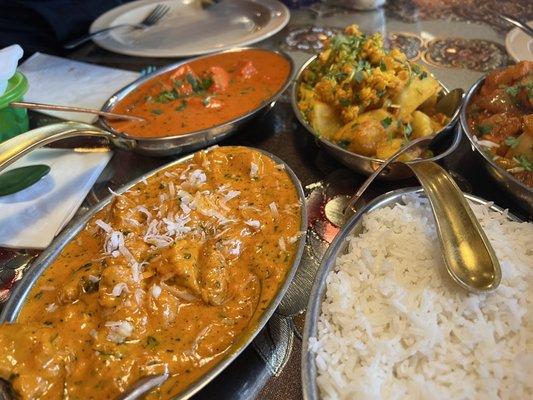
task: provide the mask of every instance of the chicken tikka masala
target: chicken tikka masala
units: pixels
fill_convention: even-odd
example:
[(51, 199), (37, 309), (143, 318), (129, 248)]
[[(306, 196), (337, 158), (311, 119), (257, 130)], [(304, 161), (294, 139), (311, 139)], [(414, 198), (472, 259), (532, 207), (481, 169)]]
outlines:
[(129, 121), (107, 121), (114, 129), (134, 137), (164, 137), (187, 134), (220, 125), (245, 115), (269, 101), (275, 94), (280, 92), (290, 77), (291, 66), (285, 57), (272, 51), (257, 49), (247, 49), (239, 51), (232, 51), (201, 58), (180, 66), (166, 73), (154, 77), (131, 92), (113, 107), (112, 112), (130, 114), (144, 118), (145, 122)]

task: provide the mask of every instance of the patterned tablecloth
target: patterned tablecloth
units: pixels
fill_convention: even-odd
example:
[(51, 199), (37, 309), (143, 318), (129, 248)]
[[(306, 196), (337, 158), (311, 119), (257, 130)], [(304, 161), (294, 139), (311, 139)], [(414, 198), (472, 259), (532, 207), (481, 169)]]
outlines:
[[(234, 363), (194, 398), (201, 399), (298, 399), (302, 397), (300, 375), (301, 332), (308, 292), (322, 255), (338, 229), (335, 216), (344, 194), (353, 193), (364, 177), (347, 170), (321, 150), (297, 122), (289, 104), (289, 97), (286, 92), (270, 113), (222, 143), (246, 145), (265, 149), (284, 159), (294, 170), (306, 188), (310, 218), (306, 250), (296, 278), (278, 311), (253, 343)], [(523, 20), (533, 20), (533, 2), (526, 0), (503, 1), (498, 0), (390, 0), (384, 8), (373, 11), (360, 12), (320, 3), (292, 10), (290, 23), (283, 31), (259, 45), (270, 48), (280, 48), (290, 54), (298, 66), (320, 49), (322, 37), (340, 30), (348, 24), (357, 23), (365, 32), (381, 32), (392, 46), (400, 47), (411, 59), (425, 64), (449, 88), (460, 87), (467, 88), (484, 73), (512, 62), (503, 46), (505, 34), (511, 27), (495, 15), (498, 10)], [(494, 201), (520, 215), (526, 215), (510, 198), (491, 184), (488, 176), (473, 158), (467, 143), (464, 139), (459, 149), (444, 162), (464, 190)], [(79, 216), (106, 195), (108, 187), (115, 189), (139, 175), (167, 162), (171, 158), (151, 158), (117, 150), (113, 159), (103, 173), (79, 210)], [(175, 62), (175, 59), (144, 59), (113, 54), (89, 44), (72, 54), (72, 58), (88, 62), (134, 70)], [(20, 277), (24, 269), (18, 262), (21, 252), (0, 249), (0, 302), (8, 296), (12, 283)], [(418, 185), (414, 179), (400, 182), (376, 184), (366, 196), (366, 201), (391, 189)], [(32, 113), (31, 124), (35, 126), (51, 123), (55, 119)]]

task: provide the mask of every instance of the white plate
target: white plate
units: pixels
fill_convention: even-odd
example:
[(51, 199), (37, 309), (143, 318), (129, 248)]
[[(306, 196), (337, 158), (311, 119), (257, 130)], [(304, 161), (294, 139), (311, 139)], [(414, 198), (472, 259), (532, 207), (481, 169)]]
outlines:
[(200, 7), (200, 2), (192, 0), (138, 0), (115, 8), (102, 15), (91, 24), (90, 32), (119, 24), (140, 22), (157, 4), (167, 4), (171, 9), (157, 25), (141, 30), (131, 30), (127, 28), (120, 28), (104, 36), (95, 38), (95, 43), (109, 51), (129, 55), (149, 57), (182, 57), (205, 54), (234, 47), (249, 45), (267, 38), (278, 32), (288, 23), (290, 15), (288, 8), (277, 0), (224, 0), (204, 10)]
[[(529, 61), (533, 61), (533, 38), (529, 36), (523, 32), (518, 28), (514, 28), (507, 34), (505, 42), (505, 46), (510, 56), (517, 62), (526, 60)], [(533, 28), (533, 21), (529, 21), (528, 25)]]

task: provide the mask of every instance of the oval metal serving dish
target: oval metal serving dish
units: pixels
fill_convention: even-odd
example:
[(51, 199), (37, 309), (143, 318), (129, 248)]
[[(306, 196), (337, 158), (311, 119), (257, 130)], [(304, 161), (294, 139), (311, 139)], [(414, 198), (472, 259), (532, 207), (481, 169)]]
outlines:
[[(407, 194), (423, 194), (423, 190), (418, 188), (406, 188), (387, 193), (377, 198), (362, 209), (351, 218), (337, 235), (325, 254), (317, 273), (311, 293), (307, 309), (302, 346), (302, 380), (304, 399), (309, 400), (318, 400), (320, 396), (316, 381), (317, 375), (314, 353), (309, 350), (309, 338), (317, 336), (317, 325), (326, 291), (326, 280), (328, 275), (335, 268), (337, 256), (344, 253), (348, 244), (346, 237), (362, 232), (362, 220), (364, 215), (375, 210), (402, 203), (402, 197)], [(464, 194), (468, 200), (476, 204), (490, 204), (490, 202), (475, 196)], [(489, 208), (502, 214), (503, 209), (493, 205)], [(511, 220), (521, 222), (520, 220), (511, 214), (507, 214)]]
[[(31, 289), (41, 275), (59, 255), (63, 249), (85, 226), (92, 216), (109, 204), (113, 197), (112, 194), (94, 207), (69, 228), (57, 237), (48, 248), (35, 260), (22, 279), (16, 285), (0, 316), (0, 323), (14, 322), (17, 318)], [(300, 235), (294, 261), (276, 295), (254, 325), (249, 327), (247, 331), (242, 332), (240, 340), (224, 358), (203, 376), (178, 395), (175, 399), (183, 399), (188, 398), (201, 389), (221, 372), (246, 348), (265, 325), (278, 306), (296, 272), (304, 249), (306, 235)], [(275, 162), (284, 166), (298, 194), (298, 198), (302, 205), (300, 220), (300, 231), (307, 231), (307, 215), (305, 205), (305, 196), (300, 182), (290, 167), (277, 157), (263, 150), (255, 149)], [(149, 178), (158, 172), (188, 161), (192, 158), (194, 153), (155, 170), (129, 183), (117, 191), (118, 194), (125, 192), (136, 184)]]
[(517, 201), (521, 205), (525, 208), (528, 213), (533, 215), (533, 190), (515, 178), (514, 176), (498, 165), (485, 153), (477, 141), (474, 140), (474, 136), (468, 127), (467, 110), (470, 103), (475, 95), (480, 89), (486, 79), (482, 77), (469, 89), (465, 97), (460, 114), (460, 125), (463, 131), (470, 142), (472, 150), (477, 156), (489, 174), (495, 181), (498, 185)]
[[(372, 174), (383, 162), (383, 160), (365, 156), (349, 151), (322, 137), (316, 134), (311, 126), (305, 117), (298, 108), (298, 88), (303, 72), (318, 56), (313, 56), (303, 64), (301, 68), (297, 71), (291, 93), (291, 104), (296, 117), (309, 133), (313, 135), (326, 150), (335, 158), (349, 168), (357, 172), (367, 175)], [(461, 138), (460, 131), (454, 128), (459, 118), (459, 109), (451, 118), (450, 122), (439, 132), (439, 139), (435, 140), (435, 150), (440, 150), (439, 154), (426, 160), (436, 162), (449, 155), (458, 147)], [(404, 179), (413, 176), (412, 171), (403, 163), (392, 163), (379, 177), (379, 179), (392, 180)], [(441, 84), (444, 94), (448, 92), (448, 88)], [(416, 160), (407, 163), (416, 163)]]
[[(233, 133), (254, 118), (266, 113), (274, 106), (277, 99), (288, 87), (294, 76), (294, 63), (291, 57), (284, 53), (279, 51), (259, 49), (265, 51), (269, 51), (283, 57), (289, 64), (289, 73), (286, 80), (280, 89), (258, 107), (236, 118), (206, 129), (178, 135), (152, 138), (138, 137), (131, 136), (124, 132), (117, 131), (102, 118), (98, 120), (99, 125), (114, 135), (127, 141), (135, 141), (133, 150), (141, 154), (162, 156), (179, 154), (192, 151), (212, 145), (219, 142)], [(244, 47), (224, 51), (182, 61), (166, 66), (136, 80), (111, 96), (102, 107), (102, 111), (109, 112), (124, 98), (143, 84), (168, 72), (195, 61), (212, 57), (220, 54), (240, 52), (255, 48), (249, 47)]]

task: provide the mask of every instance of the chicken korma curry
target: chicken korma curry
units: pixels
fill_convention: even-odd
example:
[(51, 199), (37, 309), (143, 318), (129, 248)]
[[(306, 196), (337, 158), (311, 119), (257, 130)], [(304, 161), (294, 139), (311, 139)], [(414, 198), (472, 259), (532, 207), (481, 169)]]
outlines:
[(23, 399), (113, 399), (144, 375), (169, 373), (169, 380), (149, 394), (149, 398), (168, 398), (181, 392), (207, 372), (243, 340), (279, 291), (295, 258), (300, 235), (302, 205), (293, 182), (283, 167), (257, 151), (241, 147), (225, 147), (196, 153), (190, 161), (167, 168), (115, 198), (112, 203), (96, 214), (47, 269), (32, 289), (16, 323), (0, 325), (0, 377), (10, 381)]
[(253, 111), (280, 91), (289, 78), (291, 67), (288, 61), (282, 56), (271, 51), (256, 49), (249, 49), (241, 51), (223, 53), (195, 60), (167, 73), (155, 77), (136, 89), (119, 102), (111, 111), (118, 113), (135, 115), (146, 119), (146, 122), (126, 121), (107, 121), (113, 128), (134, 137), (161, 137), (179, 135), (197, 131), (223, 124)]

